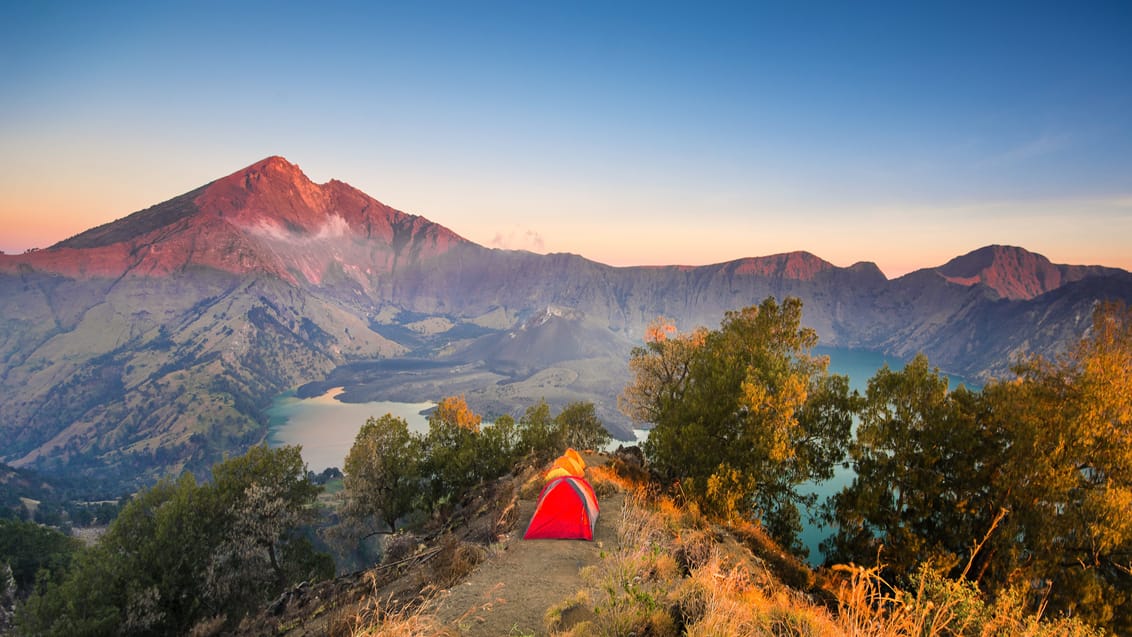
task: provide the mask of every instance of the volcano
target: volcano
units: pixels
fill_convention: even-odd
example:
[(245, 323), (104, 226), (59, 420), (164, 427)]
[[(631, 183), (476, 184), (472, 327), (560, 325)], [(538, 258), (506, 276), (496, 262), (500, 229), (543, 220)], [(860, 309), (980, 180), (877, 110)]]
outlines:
[(823, 344), (872, 350), (905, 357), (922, 351), (938, 366), (975, 379), (1007, 374), (1011, 359), (1025, 353), (1055, 354), (1082, 335), (1098, 300), (1132, 301), (1132, 274), (1113, 268), (1051, 264), (1047, 258), (1017, 247), (990, 246), (890, 281), (870, 262), (840, 268), (808, 252), (792, 252), (702, 266), (612, 267), (574, 255), (486, 249), (423, 217), (401, 212), (340, 181), (315, 184), (297, 166), (280, 157), (269, 157), (209, 184), (40, 250), (0, 257), (0, 458), (7, 464), (114, 484), (139, 484), (187, 469), (203, 472), (217, 459), (265, 440), (268, 422), (264, 410), (275, 396), (297, 388), (340, 383), (348, 400), (427, 401), (462, 393), (477, 412), (516, 414), (543, 398), (558, 408), (571, 401), (588, 400), (613, 434), (629, 440), (631, 425), (616, 409), (616, 396), (628, 380), (627, 357), (649, 323), (663, 315), (683, 329), (717, 325), (725, 312), (758, 303), (768, 296), (802, 298), (805, 324), (816, 329)]

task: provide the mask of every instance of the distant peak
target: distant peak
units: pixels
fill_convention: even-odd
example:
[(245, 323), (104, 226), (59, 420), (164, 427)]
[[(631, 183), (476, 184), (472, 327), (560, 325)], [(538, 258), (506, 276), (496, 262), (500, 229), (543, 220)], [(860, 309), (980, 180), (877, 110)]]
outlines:
[(767, 256), (742, 259), (732, 263), (736, 273), (799, 280), (811, 280), (820, 272), (835, 268), (832, 264), (806, 251), (795, 251)]
[(951, 282), (969, 286), (981, 284), (991, 288), (1003, 298), (1016, 299), (1028, 299), (1061, 286), (1064, 278), (1062, 268), (1053, 264), (1044, 256), (1015, 246), (989, 245), (953, 259), (935, 270)]
[(971, 277), (986, 269), (1005, 263), (1031, 262), (1036, 263), (1049, 263), (1048, 258), (1019, 247), (1003, 245), (989, 245), (952, 259), (937, 269), (946, 276), (965, 277)]

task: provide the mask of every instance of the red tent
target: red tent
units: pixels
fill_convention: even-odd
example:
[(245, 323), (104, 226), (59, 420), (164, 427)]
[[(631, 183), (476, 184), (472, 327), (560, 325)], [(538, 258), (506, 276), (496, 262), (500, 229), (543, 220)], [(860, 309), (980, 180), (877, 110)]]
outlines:
[(524, 539), (579, 539), (592, 540), (598, 513), (597, 499), (591, 486), (584, 478), (572, 476), (563, 476), (550, 481), (544, 486), (530, 523), (524, 535)]

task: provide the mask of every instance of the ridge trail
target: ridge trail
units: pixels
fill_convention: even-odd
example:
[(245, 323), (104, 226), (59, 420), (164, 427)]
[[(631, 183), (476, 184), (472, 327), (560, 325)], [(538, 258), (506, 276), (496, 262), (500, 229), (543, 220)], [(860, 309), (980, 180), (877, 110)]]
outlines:
[[(517, 522), (509, 537), (492, 549), (492, 556), (479, 565), (465, 580), (439, 595), (435, 616), (458, 635), (473, 637), (497, 637), (501, 635), (545, 635), (545, 612), (584, 587), (582, 569), (599, 563), (603, 553), (615, 546), (625, 495), (619, 491), (599, 499), (599, 513), (592, 542), (581, 540), (523, 540), (522, 536), (536, 507), (535, 497), (520, 498)], [(606, 465), (608, 458), (585, 453), (587, 467)]]

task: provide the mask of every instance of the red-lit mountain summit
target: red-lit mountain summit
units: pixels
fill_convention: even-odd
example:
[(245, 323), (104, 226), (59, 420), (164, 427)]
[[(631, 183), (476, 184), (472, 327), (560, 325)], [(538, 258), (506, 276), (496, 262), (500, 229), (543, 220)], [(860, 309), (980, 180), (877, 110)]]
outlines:
[[(239, 274), (262, 271), (295, 283), (318, 284), (330, 269), (348, 272), (358, 267), (389, 272), (403, 259), (427, 259), (466, 241), (443, 227), (421, 217), (397, 211), (336, 179), (324, 184), (313, 183), (299, 168), (276, 155), (190, 192), (124, 218), (87, 231), (44, 250), (11, 259), (0, 259), (0, 268), (11, 268), (16, 261), (41, 270), (78, 278), (167, 275), (194, 265)], [(367, 277), (355, 276), (360, 283)]]

